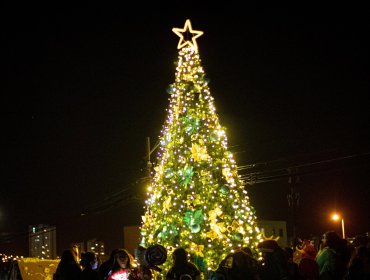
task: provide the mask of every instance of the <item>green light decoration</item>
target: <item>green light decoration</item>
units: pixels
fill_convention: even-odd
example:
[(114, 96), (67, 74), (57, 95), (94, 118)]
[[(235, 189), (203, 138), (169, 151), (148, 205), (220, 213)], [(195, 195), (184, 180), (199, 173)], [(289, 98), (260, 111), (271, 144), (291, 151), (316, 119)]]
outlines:
[(197, 233), (201, 230), (201, 226), (203, 222), (203, 214), (202, 210), (190, 211), (192, 210), (187, 210), (186, 212), (185, 210), (184, 220), (185, 224), (189, 227), (192, 233)]
[[(170, 256), (175, 248), (183, 247), (190, 254), (190, 258), (199, 268), (206, 278), (211, 271), (216, 270), (221, 261), (228, 254), (243, 247), (249, 247), (254, 253), (262, 237), (256, 223), (257, 219), (243, 182), (238, 175), (237, 166), (232, 154), (229, 150), (225, 129), (221, 126), (214, 104), (201, 62), (198, 50), (194, 41), (187, 36), (180, 45), (174, 81), (167, 90), (170, 94), (169, 103), (167, 110), (167, 118), (161, 130), (157, 160), (155, 165), (151, 184), (148, 189), (141, 229), (141, 245), (147, 247), (153, 244), (159, 244), (165, 247)], [(170, 257), (161, 267), (163, 278), (172, 264)], [(182, 29), (176, 29), (180, 35)]]
[(227, 185), (222, 185), (220, 188), (220, 193), (224, 195), (228, 195), (229, 193), (229, 189)]
[(186, 133), (189, 134), (193, 134), (198, 128), (199, 124), (199, 120), (190, 116), (187, 116), (183, 118), (183, 122), (185, 129)]
[(157, 234), (158, 237), (162, 239), (165, 239), (169, 237), (170, 236), (177, 236), (178, 234), (178, 232), (175, 225), (165, 225), (160, 229), (158, 229)]
[(165, 173), (165, 178), (168, 179), (172, 178), (174, 176), (174, 172), (173, 169), (170, 168), (166, 170)]
[(232, 236), (233, 240), (237, 241), (241, 241), (243, 237), (243, 235), (241, 233), (237, 232), (233, 233)]
[(171, 95), (174, 94), (175, 89), (173, 85), (174, 84), (169, 84), (171, 85), (168, 85), (167, 89), (167, 93)]
[(219, 139), (217, 132), (218, 131), (213, 131), (209, 134), (209, 138), (211, 142), (215, 142), (218, 141), (218, 137)]
[(195, 256), (193, 259), (193, 263), (202, 271), (206, 271), (207, 265), (207, 264), (204, 259), (204, 258), (199, 256)]
[(191, 181), (192, 177), (194, 173), (193, 171), (193, 167), (191, 166), (185, 166), (185, 168), (179, 171), (179, 184), (182, 186), (187, 186)]

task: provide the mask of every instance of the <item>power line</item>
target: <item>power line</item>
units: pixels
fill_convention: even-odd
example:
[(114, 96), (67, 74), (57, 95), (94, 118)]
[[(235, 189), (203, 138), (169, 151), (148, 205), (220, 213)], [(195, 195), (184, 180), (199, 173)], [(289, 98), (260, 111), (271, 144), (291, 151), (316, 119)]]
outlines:
[[(316, 173), (320, 173), (332, 171), (339, 169), (347, 168), (349, 167), (338, 166), (340, 167), (327, 166), (330, 164), (352, 160), (368, 159), (370, 152), (363, 153), (347, 155), (313, 162), (309, 162), (269, 169), (269, 167), (277, 164), (281, 164), (288, 161), (285, 159), (280, 159), (238, 166), (238, 171), (247, 171), (245, 172), (240, 172), (240, 178), (248, 185), (252, 185), (276, 181), (295, 176), (303, 176)], [(100, 200), (87, 206), (83, 212), (70, 215), (70, 218), (81, 216), (101, 214), (116, 208), (122, 207), (134, 201), (144, 200), (144, 197), (141, 197), (133, 187), (148, 181), (148, 177), (142, 177), (135, 181), (126, 185), (124, 188), (116, 192), (111, 193)], [(29, 230), (16, 233), (2, 235), (0, 239), (0, 243), (8, 243), (16, 239), (16, 238), (29, 235)], [(252, 170), (261, 169), (258, 171), (252, 171)]]
[[(370, 152), (366, 152), (361, 154), (355, 154), (338, 157), (312, 162), (300, 164), (290, 165), (285, 167), (281, 167), (274, 169), (267, 169), (271, 165), (270, 163), (282, 161), (283, 160), (276, 160), (268, 162), (258, 163), (245, 165), (238, 167), (239, 171), (245, 170), (262, 169), (261, 171), (249, 172), (241, 172), (240, 177), (243, 180), (249, 185), (253, 185), (257, 183), (263, 183), (280, 180), (288, 177), (297, 176), (309, 175), (309, 174), (332, 171), (336, 169), (342, 169), (347, 167), (326, 166), (327, 165), (346, 161), (351, 160), (357, 160), (368, 159)], [(296, 170), (293, 174), (292, 170)]]

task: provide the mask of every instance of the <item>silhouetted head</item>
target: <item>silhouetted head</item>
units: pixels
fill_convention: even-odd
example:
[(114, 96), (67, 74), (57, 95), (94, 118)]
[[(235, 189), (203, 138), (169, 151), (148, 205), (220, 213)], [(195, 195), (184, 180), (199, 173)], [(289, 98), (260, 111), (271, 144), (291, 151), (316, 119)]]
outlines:
[(60, 262), (67, 263), (75, 263), (75, 258), (73, 252), (70, 250), (64, 250), (62, 254)]
[(182, 248), (176, 248), (172, 254), (172, 256), (174, 263), (175, 266), (180, 266), (186, 263), (188, 259), (186, 250)]
[(92, 267), (90, 268), (96, 269), (97, 267), (97, 259), (95, 253), (91, 252), (85, 252), (81, 254), (81, 256), (80, 265), (85, 268), (85, 267), (90, 266)]
[(113, 249), (110, 254), (109, 261), (110, 259), (113, 263), (115, 255), (117, 253), (118, 249)]
[(253, 256), (252, 250), (248, 247), (243, 247), (241, 250), (250, 256)]
[(340, 241), (341, 238), (340, 237), (335, 231), (326, 231), (328, 232), (324, 233), (322, 241), (323, 241), (324, 246), (326, 246), (330, 248), (335, 249), (338, 245)]
[(74, 265), (78, 265), (78, 264), (75, 259), (74, 253), (70, 250), (64, 250), (61, 257), (60, 261), (58, 265), (58, 267), (62, 268), (63, 267), (69, 267)]

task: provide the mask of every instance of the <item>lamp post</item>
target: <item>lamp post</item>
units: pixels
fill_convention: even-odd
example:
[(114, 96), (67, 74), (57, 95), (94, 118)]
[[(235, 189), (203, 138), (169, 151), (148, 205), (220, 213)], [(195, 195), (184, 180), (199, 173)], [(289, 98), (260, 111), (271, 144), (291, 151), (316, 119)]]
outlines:
[(342, 238), (345, 239), (345, 232), (344, 221), (343, 217), (340, 216), (336, 213), (332, 215), (332, 220), (336, 221), (341, 220), (342, 234)]

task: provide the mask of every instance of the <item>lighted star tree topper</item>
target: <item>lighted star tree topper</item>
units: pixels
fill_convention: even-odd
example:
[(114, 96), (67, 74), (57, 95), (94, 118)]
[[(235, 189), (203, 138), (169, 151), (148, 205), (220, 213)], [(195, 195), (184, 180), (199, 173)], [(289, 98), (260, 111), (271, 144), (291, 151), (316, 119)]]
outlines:
[[(182, 247), (190, 253), (192, 261), (204, 272), (215, 270), (221, 261), (227, 254), (243, 247), (250, 247), (253, 251), (261, 240), (261, 235), (256, 223), (256, 216), (253, 208), (250, 204), (245, 186), (238, 174), (236, 164), (232, 154), (228, 149), (226, 132), (220, 124), (204, 71), (201, 65), (196, 39), (202, 35), (202, 31), (193, 30), (190, 21), (187, 20), (183, 29), (179, 28), (173, 28), (173, 32), (181, 38), (178, 45), (179, 52), (174, 83), (169, 87), (170, 101), (166, 120), (160, 135), (160, 145), (152, 182), (148, 190), (148, 196), (145, 207), (146, 211), (142, 219), (141, 231), (142, 245), (147, 246), (154, 244), (162, 244), (167, 250), (170, 255), (175, 248)], [(167, 271), (171, 263), (170, 257), (163, 267), (163, 272)]]

